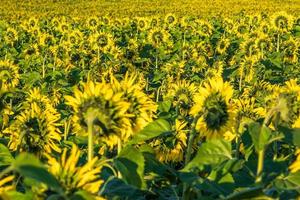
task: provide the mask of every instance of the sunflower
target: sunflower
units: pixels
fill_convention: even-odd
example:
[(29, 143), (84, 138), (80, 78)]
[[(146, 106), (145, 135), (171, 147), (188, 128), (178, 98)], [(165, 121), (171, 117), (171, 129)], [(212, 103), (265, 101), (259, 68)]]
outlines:
[(98, 29), (97, 28), (99, 24), (99, 19), (97, 17), (93, 16), (91, 17), (89, 17), (86, 21), (87, 27), (92, 30)]
[(287, 32), (292, 29), (293, 23), (293, 16), (290, 15), (283, 11), (274, 14), (271, 19), (272, 27), (277, 31), (282, 33)]
[(55, 176), (60, 183), (64, 190), (64, 191), (68, 196), (73, 194), (77, 191), (83, 190), (89, 193), (95, 197), (97, 197), (97, 194), (103, 182), (104, 181), (100, 179), (101, 167), (97, 165), (98, 158), (96, 156), (90, 161), (84, 164), (79, 164), (79, 160), (81, 152), (76, 145), (73, 145), (71, 151), (68, 151), (66, 147), (59, 158), (58, 160), (49, 154), (44, 154), (47, 159), (48, 166), (48, 170)]
[(57, 28), (60, 33), (69, 33), (71, 30), (70, 24), (67, 22), (63, 21), (61, 22), (60, 22), (58, 27)]
[(256, 57), (252, 56), (250, 57), (245, 57), (240, 63), (238, 70), (240, 79), (242, 79), (239, 81), (245, 80), (247, 83), (253, 80), (255, 75), (255, 70), (256, 64), (258, 59)]
[(296, 159), (289, 167), (289, 171), (290, 169), (291, 173), (294, 173), (300, 170), (300, 149), (297, 149), (296, 154), (295, 152), (296, 158)]
[(30, 17), (28, 20), (28, 28), (31, 29), (38, 27), (40, 25), (38, 24), (39, 20), (35, 17)]
[(222, 24), (225, 31), (230, 34), (233, 32), (234, 28), (234, 23), (232, 19), (226, 18), (224, 19)]
[(298, 41), (294, 39), (290, 38), (289, 40), (283, 42), (282, 45), (281, 44), (284, 54), (284, 61), (287, 63), (292, 64), (296, 64), (298, 61), (298, 54), (300, 45), (299, 41)]
[(261, 23), (259, 27), (259, 31), (267, 35), (268, 35), (270, 31), (270, 27), (271, 28), (269, 23), (265, 21)]
[(175, 15), (171, 13), (170, 13), (166, 15), (164, 19), (165, 24), (169, 27), (172, 27), (176, 25), (177, 23), (177, 19)]
[(249, 27), (245, 24), (236, 24), (234, 28), (234, 31), (239, 38), (244, 38), (249, 32)]
[(54, 36), (47, 33), (43, 33), (39, 38), (39, 44), (44, 47), (48, 47), (55, 44), (56, 42), (56, 38)]
[(172, 100), (173, 104), (174, 107), (179, 109), (180, 113), (184, 115), (184, 116), (187, 115), (190, 109), (194, 102), (193, 103), (193, 98), (197, 90), (197, 88), (195, 84), (185, 80), (181, 80), (175, 83), (171, 83), (168, 85), (170, 85), (167, 89), (164, 99), (168, 99)]
[(271, 41), (268, 36), (264, 34), (260, 34), (258, 38), (255, 41), (256, 45), (258, 48), (259, 52), (261, 55), (263, 57), (265, 53), (271, 52), (273, 49), (273, 45)]
[(181, 121), (177, 119), (176, 118), (175, 125), (172, 126), (172, 130), (169, 135), (163, 136), (160, 137), (162, 138), (155, 139), (151, 144), (153, 147), (156, 154), (157, 159), (162, 162), (179, 162), (183, 161), (184, 149), (186, 148), (187, 144), (187, 134), (188, 130), (186, 129), (187, 123), (188, 122)]
[(242, 122), (244, 118), (247, 119), (257, 120), (261, 118), (264, 118), (266, 114), (265, 109), (258, 105), (254, 97), (250, 97), (252, 98), (240, 98), (236, 100), (234, 100), (234, 102), (238, 110), (238, 115), (242, 118), (241, 120)]
[(164, 45), (166, 43), (170, 42), (170, 34), (165, 30), (157, 28), (152, 28), (149, 33), (147, 38), (149, 43), (156, 47), (161, 46), (159, 45)]
[(259, 56), (259, 50), (257, 44), (256, 44), (254, 39), (250, 38), (247, 39), (241, 44), (240, 49), (244, 54), (246, 57), (250, 57), (254, 58), (255, 56)]
[[(155, 117), (155, 113), (157, 109), (157, 104), (150, 98), (152, 97), (147, 95), (143, 92), (143, 88), (141, 84), (138, 79), (138, 74), (134, 72), (130, 76), (129, 73), (126, 73), (123, 80), (119, 81), (113, 76), (111, 76), (111, 82), (114, 92), (119, 93), (123, 93), (122, 99), (125, 101), (130, 103), (130, 107), (127, 111), (127, 115), (130, 116), (130, 120), (132, 128), (132, 134), (136, 133), (144, 128), (148, 123), (152, 121), (153, 117)], [(124, 141), (126, 139), (130, 136), (128, 135), (127, 137), (122, 137)]]
[(8, 27), (10, 28), (7, 28), (4, 34), (4, 39), (7, 44), (11, 44), (18, 40), (18, 34), (17, 30), (12, 27)]
[(0, 94), (7, 91), (11, 90), (17, 86), (19, 82), (20, 75), (19, 74), (19, 70), (18, 66), (13, 64), (13, 62), (8, 60), (3, 60), (5, 61), (0, 61)]
[(138, 19), (137, 24), (137, 28), (142, 32), (147, 30), (149, 26), (149, 24), (147, 18), (141, 17), (139, 18)]
[(72, 107), (74, 113), (72, 117), (73, 124), (75, 133), (80, 134), (86, 136), (88, 132), (88, 121), (92, 121), (94, 129), (93, 130), (96, 135), (99, 136), (101, 141), (107, 141), (114, 140), (113, 143), (114, 145), (115, 138), (120, 138), (124, 135), (131, 129), (130, 116), (127, 112), (130, 107), (130, 103), (123, 100), (121, 92), (115, 92), (110, 84), (103, 82), (95, 82), (89, 81), (81, 84), (82, 89), (76, 88), (74, 90), (74, 96), (65, 96), (66, 104)]
[(213, 32), (213, 27), (211, 23), (207, 21), (203, 20), (199, 20), (197, 23), (199, 24), (199, 31), (201, 32), (199, 32), (201, 36), (207, 37), (211, 36), (211, 35)]
[(114, 46), (114, 40), (112, 35), (108, 33), (102, 32), (98, 32), (91, 35), (90, 36), (90, 41), (94, 50), (99, 50), (105, 53), (107, 53), (112, 46)]
[(225, 136), (228, 132), (232, 132), (234, 126), (235, 120), (235, 108), (230, 101), (233, 95), (233, 89), (231, 85), (227, 82), (223, 82), (222, 78), (212, 78), (205, 82), (204, 82), (202, 87), (200, 87), (198, 93), (195, 95), (194, 100), (195, 103), (191, 109), (190, 114), (194, 116), (197, 120), (196, 125), (196, 130), (200, 132), (200, 137), (205, 137), (208, 139), (217, 138), (221, 138)]
[(223, 37), (218, 41), (217, 45), (216, 50), (219, 54), (223, 55), (226, 51), (228, 48), (230, 44), (230, 40), (227, 38)]
[(31, 109), (24, 110), (18, 115), (16, 117), (12, 124), (6, 129), (4, 131), (5, 134), (9, 135), (10, 139), (8, 145), (11, 150), (16, 151), (24, 151), (33, 152), (39, 154), (46, 152), (50, 153), (53, 150), (57, 152), (60, 152), (58, 145), (61, 139), (60, 131), (58, 127), (59, 115), (55, 115), (50, 111), (42, 109), (35, 104), (33, 104)]

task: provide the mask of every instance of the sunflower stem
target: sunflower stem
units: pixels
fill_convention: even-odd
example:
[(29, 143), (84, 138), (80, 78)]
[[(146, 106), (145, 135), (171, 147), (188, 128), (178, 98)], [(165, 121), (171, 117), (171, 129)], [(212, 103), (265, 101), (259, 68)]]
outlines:
[(43, 60), (42, 69), (42, 78), (45, 78), (45, 69), (46, 55)]
[(255, 183), (260, 183), (262, 180), (262, 174), (264, 163), (264, 150), (260, 150), (258, 153), (258, 161), (257, 170)]
[[(187, 149), (185, 160), (185, 167), (188, 164), (191, 158), (192, 150), (192, 148), (196, 134), (196, 128), (195, 130), (196, 123), (199, 117), (197, 116), (196, 116), (193, 121), (192, 123), (190, 136), (189, 137)], [(188, 185), (189, 184), (185, 183), (183, 185), (183, 191), (182, 198), (183, 200), (188, 199), (187, 188), (188, 190)]]
[(88, 162), (90, 162), (93, 158), (93, 122), (92, 120), (88, 120), (88, 125), (87, 123), (88, 129)]
[[(118, 138), (117, 145), (117, 154), (119, 155), (122, 149), (122, 143), (121, 138)], [(121, 179), (122, 177), (121, 172), (119, 171), (117, 171), (117, 177)]]
[(239, 86), (239, 91), (243, 90), (242, 89), (242, 82), (244, 70), (244, 65), (242, 65), (241, 68), (242, 68), (240, 73)]
[(278, 31), (277, 38), (277, 47), (276, 51), (279, 52), (280, 48), (280, 35)]

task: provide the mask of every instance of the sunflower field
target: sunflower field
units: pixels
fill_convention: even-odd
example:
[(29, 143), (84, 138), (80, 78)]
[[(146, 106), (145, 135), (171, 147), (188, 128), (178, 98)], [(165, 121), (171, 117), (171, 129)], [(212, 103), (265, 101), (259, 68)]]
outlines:
[[(61, 5), (69, 2), (41, 1), (49, 7), (31, 6), (30, 1), (24, 1), (25, 9), (4, 0), (0, 8), (0, 200), (66, 200), (137, 199), (182, 200), (202, 199), (206, 200), (221, 199), (233, 200), (250, 199), (264, 200), (271, 199), (300, 199), (300, 2), (296, 0), (281, 5), (273, 3), (269, 10), (240, 10), (232, 8), (235, 14), (218, 14), (209, 7), (221, 8), (223, 4), (219, 0), (207, 5), (205, 15), (199, 15), (200, 5), (186, 4), (184, 12), (179, 12), (177, 3), (171, 3), (159, 8), (153, 15), (149, 12), (144, 15), (134, 15), (124, 9), (130, 6), (130, 1), (125, 1), (123, 10), (118, 1), (103, 14), (87, 9), (80, 16), (80, 7), (64, 9)], [(143, 9), (151, 8), (154, 12), (159, 2), (149, 2)], [(87, 1), (86, 6), (97, 8), (98, 4)], [(110, 16), (108, 12), (112, 8), (121, 10), (118, 16), (116, 9)], [(271, 4), (262, 1), (257, 7)], [(229, 8), (233, 0), (226, 4), (224, 8)], [(294, 4), (293, 10), (287, 9)]]

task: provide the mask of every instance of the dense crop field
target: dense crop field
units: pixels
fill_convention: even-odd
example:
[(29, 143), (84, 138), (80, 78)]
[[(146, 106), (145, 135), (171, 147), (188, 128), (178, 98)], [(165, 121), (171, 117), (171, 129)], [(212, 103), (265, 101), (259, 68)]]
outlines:
[(0, 7), (0, 64), (0, 199), (9, 200), (46, 199), (50, 200), (85, 199), (185, 199), (300, 199), (300, 57), (300, 1), (259, 1), (252, 7), (254, 1), (196, 1), (186, 2), (140, 1), (130, 4), (130, 1), (24, 1), (20, 2), (4, 0)]

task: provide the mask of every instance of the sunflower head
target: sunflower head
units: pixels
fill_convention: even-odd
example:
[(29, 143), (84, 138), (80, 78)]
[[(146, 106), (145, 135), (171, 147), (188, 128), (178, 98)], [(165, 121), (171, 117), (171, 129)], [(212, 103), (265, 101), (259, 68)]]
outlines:
[(4, 60), (6, 61), (0, 61), (0, 94), (4, 92), (6, 92), (14, 88), (18, 85), (20, 76), (19, 73), (19, 68), (10, 61), (8, 60)]
[(164, 21), (166, 24), (166, 25), (171, 26), (172, 26), (176, 25), (177, 21), (177, 19), (175, 15), (170, 13), (166, 15)]
[(157, 108), (157, 106), (150, 96), (146, 95), (143, 91), (143, 85), (140, 78), (140, 74), (133, 72), (131, 76), (129, 73), (126, 73), (123, 80), (119, 81), (111, 74), (111, 82), (114, 92), (121, 93), (123, 94), (122, 99), (129, 103), (129, 107), (127, 111), (127, 115), (130, 116), (130, 120), (132, 128), (132, 134), (136, 133), (146, 126), (150, 122), (152, 121), (153, 117), (155, 117), (155, 113)]
[(162, 162), (179, 162), (183, 161), (184, 149), (186, 148), (187, 144), (187, 122), (181, 121), (180, 121), (176, 119), (175, 123), (172, 127), (172, 131), (167, 135), (161, 136), (161, 137), (154, 140), (151, 144), (153, 147), (156, 154), (156, 157)]
[(4, 40), (5, 40), (7, 44), (9, 44), (13, 43), (18, 40), (18, 33), (16, 29), (12, 27), (10, 27), (5, 31)]
[(97, 29), (97, 27), (99, 23), (99, 19), (97, 17), (93, 16), (91, 17), (89, 17), (86, 22), (88, 27), (89, 28), (93, 30)]
[(172, 99), (173, 105), (174, 107), (179, 109), (180, 113), (184, 115), (187, 115), (190, 109), (193, 104), (193, 99), (195, 92), (196, 94), (197, 89), (194, 83), (191, 83), (187, 81), (183, 80), (182, 80), (175, 83), (171, 83), (167, 90), (167, 92), (164, 98), (167, 99)]
[(221, 53), (221, 55), (225, 53), (228, 48), (230, 44), (230, 40), (227, 38), (223, 37), (218, 41), (216, 50), (220, 55)]
[(98, 32), (92, 35), (91, 36), (91, 41), (94, 49), (98, 49), (104, 52), (107, 52), (114, 44), (113, 36), (108, 33), (102, 32), (98, 33)]
[(160, 45), (165, 45), (163, 44), (169, 42), (170, 36), (170, 34), (165, 30), (156, 28), (152, 28), (154, 29), (151, 29), (149, 33), (148, 38), (149, 44), (150, 42), (153, 46), (158, 47)]
[(129, 116), (127, 112), (130, 106), (130, 103), (123, 100), (122, 97), (123, 93), (114, 91), (111, 85), (107, 83), (103, 82), (95, 82), (89, 81), (82, 84), (82, 88), (75, 88), (74, 92), (74, 96), (66, 96), (65, 98), (67, 102), (66, 103), (72, 107), (74, 113), (72, 119), (74, 123), (74, 131), (78, 134), (87, 135), (87, 126), (89, 121), (92, 121), (94, 129), (95, 135), (101, 140), (105, 140), (110, 138), (114, 136), (121, 137), (130, 130), (130, 123)]
[(195, 95), (194, 99), (195, 103), (190, 112), (197, 120), (196, 125), (196, 130), (200, 131), (200, 136), (206, 137), (207, 139), (216, 138), (222, 138), (227, 132), (231, 132), (234, 125), (235, 109), (230, 100), (233, 94), (233, 89), (228, 82), (223, 82), (222, 78), (211, 78), (207, 83), (206, 81), (200, 89), (199, 87), (199, 92)]
[(293, 24), (293, 17), (285, 12), (282, 11), (282, 12), (275, 13), (272, 17), (271, 21), (274, 29), (279, 32), (286, 32), (290, 30), (292, 28)]
[(76, 145), (73, 145), (71, 150), (69, 152), (66, 147), (62, 153), (59, 159), (54, 158), (51, 154), (44, 154), (48, 161), (48, 168), (51, 173), (55, 176), (60, 183), (64, 190), (66, 194), (72, 196), (76, 191), (83, 190), (87, 192), (96, 197), (100, 187), (104, 181), (100, 179), (101, 166), (97, 165), (97, 159), (99, 158), (95, 157), (90, 161), (84, 164), (80, 164), (79, 160), (81, 152)]
[(14, 151), (24, 151), (31, 152), (35, 153), (39, 155), (44, 152), (48, 152), (49, 154), (53, 150), (60, 153), (60, 149), (58, 146), (61, 138), (58, 121), (59, 121), (60, 117), (58, 113), (54, 114), (52, 110), (43, 110), (34, 103), (31, 108), (25, 109), (18, 115), (13, 123), (6, 129), (4, 131), (5, 134), (9, 135), (10, 139), (9, 144), (9, 148)]

